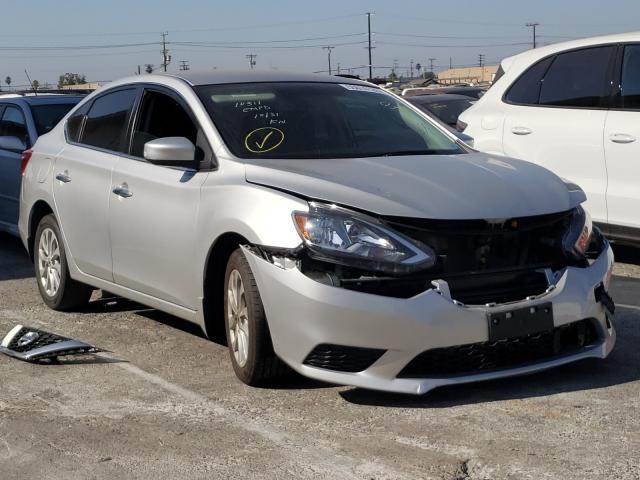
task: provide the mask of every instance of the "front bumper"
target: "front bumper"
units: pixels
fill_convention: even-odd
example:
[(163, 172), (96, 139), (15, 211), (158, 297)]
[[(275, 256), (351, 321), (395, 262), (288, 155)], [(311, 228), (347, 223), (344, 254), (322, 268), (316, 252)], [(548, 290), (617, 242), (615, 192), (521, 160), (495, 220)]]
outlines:
[[(472, 382), (530, 373), (587, 358), (606, 358), (615, 344), (615, 330), (606, 310), (595, 298), (594, 289), (602, 283), (607, 289), (614, 260), (612, 251), (608, 243), (600, 256), (587, 268), (568, 267), (557, 278), (554, 289), (537, 298), (505, 305), (487, 306), (466, 306), (457, 304), (432, 289), (408, 299), (393, 298), (351, 291), (322, 284), (307, 277), (296, 268), (280, 268), (244, 248), (245, 254), (256, 279), (267, 317), (275, 351), (281, 359), (302, 375), (327, 382), (400, 393), (423, 394), (439, 386)], [(549, 303), (553, 303), (553, 320), (556, 327), (585, 319), (593, 319), (599, 332), (599, 340), (591, 346), (571, 354), (517, 367), (437, 378), (399, 378), (400, 371), (420, 353), (432, 349), (485, 342), (489, 339), (488, 314)], [(321, 343), (384, 350), (384, 354), (366, 369), (356, 373), (342, 372), (305, 365), (304, 361), (312, 350)]]

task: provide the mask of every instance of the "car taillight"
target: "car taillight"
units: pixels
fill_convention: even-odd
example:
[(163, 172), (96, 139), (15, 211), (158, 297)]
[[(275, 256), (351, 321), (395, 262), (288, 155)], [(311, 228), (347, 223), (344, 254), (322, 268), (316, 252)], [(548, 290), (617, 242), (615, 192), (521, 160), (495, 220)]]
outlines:
[(28, 164), (31, 158), (33, 153), (31, 149), (29, 149), (22, 152), (21, 163), (21, 174), (24, 175)]
[(456, 129), (460, 132), (464, 132), (468, 125), (464, 122), (458, 119), (456, 125)]

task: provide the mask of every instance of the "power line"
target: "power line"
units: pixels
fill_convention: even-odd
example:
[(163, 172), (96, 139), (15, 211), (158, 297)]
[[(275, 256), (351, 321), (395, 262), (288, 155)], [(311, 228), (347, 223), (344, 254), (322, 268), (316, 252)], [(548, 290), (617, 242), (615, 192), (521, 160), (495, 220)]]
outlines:
[[(204, 48), (231, 49), (246, 49), (246, 48), (267, 50), (272, 49), (297, 49), (320, 48), (324, 46), (323, 44), (285, 45), (273, 45), (269, 46), (255, 45), (239, 45), (199, 43), (195, 42), (171, 42), (171, 45), (178, 46), (182, 46)], [(360, 41), (358, 42), (354, 42), (334, 43), (333, 46), (346, 46), (367, 44), (367, 41)]]
[(483, 39), (483, 40), (490, 39), (500, 39), (515, 38), (520, 39), (520, 37), (510, 36), (450, 36), (428, 35), (417, 34), (399, 33), (394, 33), (382, 32), (374, 31), (374, 35), (390, 36), (399, 37), (421, 38), (440, 39), (462, 39), (466, 40)]
[(408, 43), (394, 42), (378, 41), (377, 44), (384, 45), (404, 46), (409, 47), (434, 48), (486, 48), (501, 47), (518, 46), (529, 45), (529, 42), (508, 43), (502, 44), (494, 44), (480, 45), (476, 44), (466, 45), (452, 45), (418, 44)]

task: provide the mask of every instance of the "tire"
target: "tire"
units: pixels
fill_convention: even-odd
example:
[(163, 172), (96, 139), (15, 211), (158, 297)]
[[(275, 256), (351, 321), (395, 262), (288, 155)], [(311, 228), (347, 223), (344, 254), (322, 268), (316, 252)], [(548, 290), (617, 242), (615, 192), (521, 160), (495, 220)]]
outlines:
[(45, 304), (53, 310), (64, 311), (73, 310), (86, 305), (92, 293), (93, 288), (74, 280), (70, 277), (64, 245), (57, 221), (52, 213), (42, 218), (36, 231), (34, 242), (34, 264), (38, 288)]
[[(252, 386), (267, 386), (285, 377), (289, 368), (278, 358), (274, 352), (262, 301), (252, 272), (242, 250), (238, 248), (231, 255), (227, 264), (224, 286), (224, 310), (225, 328), (230, 356), (234, 371), (239, 379), (246, 384)], [(239, 298), (234, 298), (233, 291), (240, 292)], [(245, 314), (241, 314), (244, 308)]]

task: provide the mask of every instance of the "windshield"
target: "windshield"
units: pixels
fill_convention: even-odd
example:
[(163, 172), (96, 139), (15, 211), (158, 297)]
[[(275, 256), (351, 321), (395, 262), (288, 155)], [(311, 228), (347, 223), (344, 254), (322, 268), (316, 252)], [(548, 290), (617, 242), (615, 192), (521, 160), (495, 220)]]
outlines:
[(77, 103), (66, 103), (54, 104), (31, 106), (34, 121), (38, 135), (42, 135), (52, 130), (59, 122), (76, 104)]
[(456, 154), (465, 153), (457, 144), (429, 121), (393, 96), (376, 87), (335, 83), (279, 82), (212, 85), (196, 87), (196, 90), (230, 150), (237, 157), (250, 159), (263, 158), (291, 158), (300, 159), (366, 157), (392, 155), (430, 154)]

